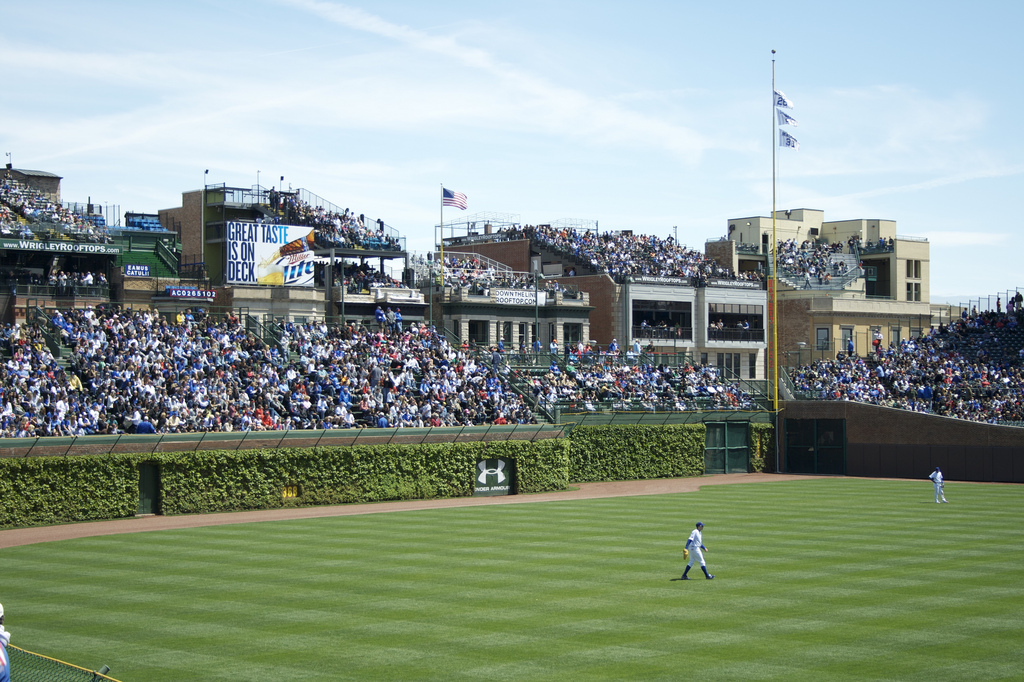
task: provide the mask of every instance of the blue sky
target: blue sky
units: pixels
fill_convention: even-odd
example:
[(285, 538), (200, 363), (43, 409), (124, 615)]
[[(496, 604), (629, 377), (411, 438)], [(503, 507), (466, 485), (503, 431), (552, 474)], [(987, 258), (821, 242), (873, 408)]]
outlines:
[(598, 220), (601, 230), (628, 229), (668, 237), (677, 225), (680, 240), (693, 247), (724, 234), (728, 218), (769, 214), (771, 207), (771, 49), (776, 49), (776, 84), (793, 101), (800, 151), (779, 150), (778, 208), (823, 208), (827, 220), (874, 218), (896, 220), (900, 234), (930, 239), (932, 300), (961, 301), (1024, 286), (1017, 223), (1024, 184), (1024, 48), (1018, 34), (1024, 22), (1024, 2), (844, 2), (447, 2), (286, 0), (141, 2), (39, 0), (1, 6), (0, 62), (6, 87), (0, 145), (16, 166), (63, 175), (63, 198), (150, 212), (180, 204), (180, 192), (199, 188), (206, 168), (211, 182), (240, 186), (285, 182), (390, 224), (407, 237), (409, 250), (430, 250), (439, 213), (439, 184), (469, 195), (469, 211), (445, 210), (446, 220), (478, 212), (516, 213), (525, 224), (568, 219)]

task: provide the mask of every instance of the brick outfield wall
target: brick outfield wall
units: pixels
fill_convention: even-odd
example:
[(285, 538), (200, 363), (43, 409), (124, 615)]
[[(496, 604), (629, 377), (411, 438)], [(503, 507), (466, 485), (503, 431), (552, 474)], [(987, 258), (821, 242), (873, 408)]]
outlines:
[[(782, 404), (782, 419), (845, 419), (847, 451), (846, 474), (852, 476), (925, 479), (937, 466), (941, 467), (947, 480), (956, 480), (1024, 483), (1024, 428), (992, 425), (859, 403), (836, 401), (787, 401)], [(782, 429), (781, 453), (785, 457), (785, 428)]]

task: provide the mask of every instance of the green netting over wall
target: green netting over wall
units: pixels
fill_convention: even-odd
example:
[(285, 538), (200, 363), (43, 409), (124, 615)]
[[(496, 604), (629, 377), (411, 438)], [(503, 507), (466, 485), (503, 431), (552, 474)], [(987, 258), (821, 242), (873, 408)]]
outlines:
[(14, 646), (9, 646), (7, 650), (10, 658), (10, 676), (11, 682), (82, 682), (105, 681), (118, 682), (114, 678), (73, 665), (24, 650)]

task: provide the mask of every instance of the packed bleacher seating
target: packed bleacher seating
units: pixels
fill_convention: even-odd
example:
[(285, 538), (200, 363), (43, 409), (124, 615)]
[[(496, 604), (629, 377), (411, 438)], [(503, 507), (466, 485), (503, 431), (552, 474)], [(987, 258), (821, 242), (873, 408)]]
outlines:
[(335, 247), (349, 249), (358, 249), (392, 251), (400, 251), (402, 247), (398, 239), (386, 233), (383, 223), (379, 220), (376, 224), (368, 223), (364, 215), (357, 215), (349, 209), (338, 212), (329, 210), (323, 207), (313, 206), (299, 198), (298, 194), (293, 192), (282, 192), (272, 189), (269, 193), (269, 205), (274, 216), (281, 216), (290, 224), (309, 226), (315, 229), (318, 246), (326, 248)]
[(408, 288), (405, 284), (385, 273), (379, 271), (366, 263), (359, 264), (351, 263), (342, 264), (339, 260), (333, 267), (334, 281), (334, 286), (344, 286), (347, 293), (352, 294), (369, 293), (372, 288)]
[(54, 313), (52, 327), (72, 352), (66, 370), (45, 347), (40, 330), (31, 326), (9, 325), (0, 330), (0, 338), (11, 357), (0, 368), (0, 436), (17, 437), (106, 433), (267, 430), (323, 428), (531, 423), (535, 419), (521, 397), (510, 389), (507, 378), (492, 367), (482, 365), (429, 329), (412, 326), (404, 330), (327, 327), (323, 324), (287, 325), (278, 345), (267, 345), (245, 330), (234, 316), (218, 322), (209, 316), (191, 313), (169, 320), (149, 311), (132, 313), (88, 308)]
[[(0, 205), (7, 210), (0, 215), (0, 230), (4, 234), (26, 239), (34, 239), (38, 236), (33, 228), (46, 231), (46, 236), (96, 242), (105, 242), (110, 241), (105, 225), (101, 225), (60, 205), (36, 190), (5, 175), (0, 182)], [(21, 223), (19, 217), (25, 222)]]
[(541, 225), (509, 228), (502, 233), (503, 238), (525, 238), (532, 239), (558, 252), (580, 260), (600, 272), (605, 272), (617, 279), (639, 275), (690, 278), (699, 286), (710, 278), (747, 279), (760, 279), (760, 275), (755, 272), (737, 274), (704, 257), (702, 253), (678, 244), (672, 237), (662, 239), (655, 236), (624, 233), (580, 231), (573, 228), (561, 228)]
[(790, 373), (795, 388), (813, 399), (855, 401), (982, 422), (1024, 422), (1024, 314), (989, 311), (969, 314), (947, 327), (943, 326), (918, 339), (902, 340), (865, 357), (841, 354), (834, 360), (823, 360), (793, 369)]
[(755, 398), (741, 388), (738, 382), (728, 379), (720, 368), (709, 365), (691, 364), (676, 368), (645, 361), (638, 347), (622, 352), (614, 346), (602, 351), (582, 343), (570, 344), (563, 369), (553, 361), (545, 373), (527, 379), (537, 403), (547, 409), (559, 404), (567, 412), (593, 412), (600, 409), (655, 412), (674, 411), (758, 409)]
[[(487, 263), (482, 259), (469, 254), (446, 254), (443, 261), (444, 281), (447, 286), (452, 286), (455, 291), (466, 290), (472, 294), (482, 295), (494, 288), (509, 289), (533, 289), (538, 285), (532, 273), (516, 272), (510, 269), (497, 267)], [(566, 290), (566, 286), (555, 280), (550, 279), (539, 282), (539, 290), (552, 293)]]
[(779, 241), (778, 264), (780, 272), (808, 285), (815, 281), (822, 286), (831, 283), (833, 277), (846, 274), (849, 269), (847, 261), (834, 257), (843, 253), (843, 246), (841, 242), (831, 244), (806, 240), (798, 246), (794, 239)]

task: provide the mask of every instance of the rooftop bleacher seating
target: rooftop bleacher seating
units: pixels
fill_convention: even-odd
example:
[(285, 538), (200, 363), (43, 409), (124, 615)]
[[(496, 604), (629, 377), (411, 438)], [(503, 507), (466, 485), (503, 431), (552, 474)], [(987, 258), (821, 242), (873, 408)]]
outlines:
[(817, 362), (791, 369), (790, 375), (796, 390), (806, 399), (856, 401), (976, 421), (995, 423), (1024, 421), (1024, 314), (1017, 310), (1012, 314), (990, 311), (966, 316), (947, 327), (941, 327), (918, 339), (903, 340), (866, 357), (840, 355), (834, 360)]

